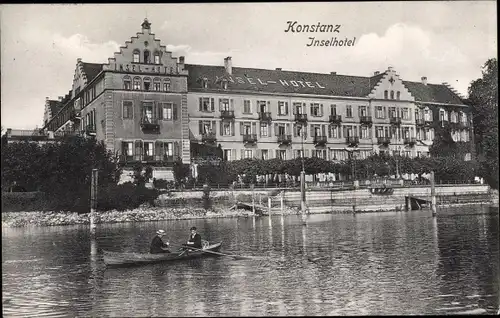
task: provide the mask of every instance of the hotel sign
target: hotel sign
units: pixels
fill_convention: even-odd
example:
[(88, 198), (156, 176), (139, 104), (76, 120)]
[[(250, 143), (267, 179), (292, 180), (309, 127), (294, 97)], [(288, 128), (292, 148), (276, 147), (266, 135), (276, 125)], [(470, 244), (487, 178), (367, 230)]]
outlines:
[[(281, 85), (285, 87), (321, 88), (323, 89), (327, 87), (322, 85), (318, 82), (305, 81), (301, 80), (281, 80), (276, 81), (272, 80), (261, 80), (260, 78), (244, 77), (240, 77), (226, 76), (227, 80), (234, 84), (246, 84), (266, 86), (271, 85), (269, 84)], [(216, 82), (224, 78), (216, 77)]]
[(138, 64), (134, 63), (130, 64), (118, 64), (114, 63), (114, 70), (120, 72), (141, 73), (145, 73), (168, 74), (178, 74), (177, 67), (167, 67), (159, 65), (145, 64)]

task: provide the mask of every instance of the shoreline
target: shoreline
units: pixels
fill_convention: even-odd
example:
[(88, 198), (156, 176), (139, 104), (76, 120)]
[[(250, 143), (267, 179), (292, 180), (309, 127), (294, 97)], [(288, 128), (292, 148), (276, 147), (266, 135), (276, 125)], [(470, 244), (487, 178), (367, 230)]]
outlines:
[[(224, 218), (245, 217), (245, 218), (259, 216), (253, 212), (241, 209), (234, 210), (224, 209), (217, 209), (214, 211), (208, 211), (198, 208), (172, 208), (150, 207), (141, 207), (133, 210), (119, 211), (115, 210), (102, 212), (96, 212), (96, 224), (108, 224), (130, 222), (141, 222), (171, 220), (202, 219)], [(79, 214), (76, 212), (54, 212), (29, 211), (25, 212), (2, 212), (2, 228), (8, 228), (40, 226), (56, 226), (67, 225), (90, 224), (90, 213)], [(295, 208), (286, 207), (283, 212), (277, 212), (276, 215), (298, 215), (300, 211)], [(389, 212), (398, 210), (390, 209), (385, 209), (374, 211), (364, 211), (361, 209), (355, 213)], [(469, 205), (479, 203), (474, 203), (466, 204), (462, 203), (441, 205), (444, 207), (449, 207)], [(312, 214), (339, 214), (339, 212), (313, 212)], [(350, 213), (347, 209), (345, 213)], [(484, 203), (492, 206), (490, 203)]]

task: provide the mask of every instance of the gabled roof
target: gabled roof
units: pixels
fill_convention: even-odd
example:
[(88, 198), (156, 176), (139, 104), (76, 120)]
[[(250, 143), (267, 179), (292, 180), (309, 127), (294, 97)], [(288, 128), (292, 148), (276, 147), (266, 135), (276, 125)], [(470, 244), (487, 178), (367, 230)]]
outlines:
[[(228, 91), (235, 90), (286, 94), (291, 93), (338, 96), (355, 97), (367, 97), (375, 86), (388, 73), (384, 72), (371, 77), (367, 77), (291, 71), (248, 68), (232, 67), (232, 75), (227, 74), (224, 66), (218, 66), (186, 64), (185, 69), (189, 71), (188, 82), (188, 90), (202, 89), (202, 78), (208, 78), (207, 89), (221, 90), (220, 80), (224, 78), (228, 79)], [(463, 105), (462, 100), (447, 86), (440, 84), (425, 84), (418, 82), (403, 81), (403, 83), (417, 101), (433, 103), (456, 104)], [(290, 81), (299, 81), (311, 83), (313, 85), (291, 85)], [(285, 81), (289, 85), (283, 85), (280, 81)]]
[[(186, 64), (185, 69), (189, 71), (188, 82), (188, 90), (197, 89), (202, 89), (202, 79), (207, 77), (208, 81), (207, 89), (222, 89), (219, 81), (222, 77), (233, 79), (228, 82), (228, 90), (241, 90), (274, 93), (291, 93), (325, 95), (357, 97), (366, 97), (384, 74), (383, 73), (373, 77), (366, 77), (303, 72), (279, 70), (273, 70), (250, 68), (232, 67), (232, 75), (228, 76), (223, 66), (217, 66)], [(297, 84), (298, 80), (303, 83)], [(285, 82), (289, 85), (284, 84), (281, 82)]]
[(55, 116), (59, 110), (60, 110), (63, 105), (60, 101), (56, 100), (48, 100), (48, 104), (51, 114), (51, 116)]
[(420, 82), (403, 81), (404, 86), (405, 85), (415, 98), (415, 101), (418, 101), (432, 103), (436, 103), (453, 104), (464, 105), (462, 99), (449, 88), (445, 85), (441, 84), (428, 84), (426, 85)]
[(82, 64), (83, 70), (86, 75), (87, 79), (87, 83), (89, 83), (100, 73), (103, 68), (103, 64), (94, 63), (90, 63), (82, 62)]

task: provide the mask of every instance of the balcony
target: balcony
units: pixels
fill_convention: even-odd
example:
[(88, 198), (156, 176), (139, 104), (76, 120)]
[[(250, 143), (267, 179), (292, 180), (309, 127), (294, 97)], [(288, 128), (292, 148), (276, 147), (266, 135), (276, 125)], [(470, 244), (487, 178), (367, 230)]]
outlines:
[(290, 135), (281, 134), (276, 137), (278, 137), (277, 140), (280, 145), (287, 145), (291, 144), (292, 140), (292, 136)]
[(415, 145), (416, 143), (416, 138), (414, 137), (407, 138), (409, 137), (405, 138), (404, 139), (404, 143), (405, 145), (409, 145), (411, 147)]
[(307, 124), (308, 119), (307, 118), (307, 114), (295, 114), (294, 118), (295, 120), (295, 122), (303, 124)]
[(269, 112), (259, 112), (259, 120), (264, 122), (268, 122), (272, 120), (271, 115), (271, 113)]
[(319, 136), (315, 135), (313, 141), (314, 139), (314, 144), (317, 146), (325, 146), (327, 142), (327, 137), (325, 136)]
[(73, 110), (70, 114), (70, 121), (75, 122), (79, 122), (81, 119), (81, 112), (79, 111)]
[(206, 133), (202, 134), (202, 142), (208, 144), (212, 144), (216, 142), (216, 137), (215, 133), (211, 132), (213, 133)]
[(329, 121), (331, 124), (335, 124), (337, 125), (341, 124), (342, 120), (341, 115), (330, 115), (329, 117)]
[(360, 123), (362, 124), (371, 126), (373, 122), (372, 120), (372, 116), (360, 116)]
[(391, 138), (389, 137), (377, 137), (377, 143), (380, 145), (388, 146), (391, 142)]
[(222, 110), (221, 113), (220, 118), (223, 119), (231, 120), (235, 118), (234, 111), (230, 110)]
[(396, 126), (400, 126), (402, 121), (401, 118), (402, 117), (390, 117), (390, 124)]
[(246, 144), (255, 144), (257, 141), (257, 135), (255, 134), (247, 134), (243, 135), (243, 142)]
[(356, 147), (359, 143), (359, 137), (355, 136), (350, 136), (346, 137), (346, 144), (350, 147)]
[(148, 155), (144, 154), (138, 155), (123, 155), (123, 154), (119, 156), (119, 162), (122, 164), (134, 163), (141, 162), (158, 164), (167, 165), (172, 165), (176, 159), (172, 156), (164, 155)]
[(143, 117), (140, 124), (142, 129), (145, 131), (148, 131), (159, 132), (160, 127), (159, 122), (157, 118), (153, 118)]

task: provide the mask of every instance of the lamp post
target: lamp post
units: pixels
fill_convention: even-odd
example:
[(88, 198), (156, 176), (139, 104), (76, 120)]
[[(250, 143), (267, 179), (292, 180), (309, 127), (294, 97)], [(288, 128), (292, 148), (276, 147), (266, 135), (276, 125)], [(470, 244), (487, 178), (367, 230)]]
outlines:
[(300, 183), (301, 193), (301, 209), (303, 221), (305, 223), (306, 204), (305, 189), (305, 175), (304, 154), (304, 126), (302, 126), (301, 133), (301, 148), (302, 148), (301, 152), (302, 170), (300, 175), (301, 177)]

